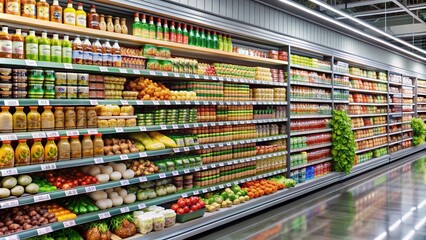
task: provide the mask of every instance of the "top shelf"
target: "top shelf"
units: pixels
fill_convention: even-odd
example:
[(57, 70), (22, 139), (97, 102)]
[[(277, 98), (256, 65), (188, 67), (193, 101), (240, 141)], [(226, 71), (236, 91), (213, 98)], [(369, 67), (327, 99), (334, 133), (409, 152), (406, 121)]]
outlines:
[(134, 45), (151, 44), (158, 46), (161, 46), (169, 48), (176, 53), (187, 53), (189, 52), (201, 57), (215, 57), (228, 60), (236, 60), (239, 62), (247, 62), (260, 64), (277, 65), (287, 65), (289, 62), (278, 60), (251, 56), (230, 52), (193, 46), (177, 43), (152, 39), (148, 39), (126, 34), (117, 33), (79, 27), (66, 25), (49, 21), (45, 21), (7, 14), (0, 14), (0, 22), (16, 25), (26, 26), (28, 28), (35, 28), (41, 30), (46, 30), (50, 32), (64, 32), (64, 29), (69, 34), (103, 38), (104, 39), (111, 39), (120, 41), (120, 42)]

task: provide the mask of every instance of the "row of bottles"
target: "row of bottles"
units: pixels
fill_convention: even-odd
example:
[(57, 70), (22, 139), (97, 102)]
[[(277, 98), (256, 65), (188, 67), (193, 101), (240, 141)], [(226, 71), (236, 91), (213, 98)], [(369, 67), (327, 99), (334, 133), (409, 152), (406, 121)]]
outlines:
[(192, 26), (189, 26), (189, 32), (187, 28), (187, 24), (178, 22), (170, 21), (170, 28), (168, 24), (169, 21), (165, 19), (163, 22), (161, 18), (157, 18), (156, 25), (154, 22), (154, 17), (150, 16), (149, 18), (149, 22), (147, 23), (145, 14), (142, 14), (142, 19), (139, 18), (139, 13), (135, 13), (135, 17), (133, 25), (133, 35), (145, 38), (167, 41), (208, 48), (231, 52), (233, 48), (231, 36), (223, 34), (218, 34), (214, 31), (207, 30)]

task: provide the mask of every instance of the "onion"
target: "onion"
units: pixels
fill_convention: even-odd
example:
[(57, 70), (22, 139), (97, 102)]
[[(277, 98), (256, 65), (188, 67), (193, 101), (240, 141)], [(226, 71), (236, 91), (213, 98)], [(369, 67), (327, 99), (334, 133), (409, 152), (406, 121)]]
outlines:
[(114, 138), (112, 139), (113, 145), (118, 145), (119, 144), (119, 140)]
[(120, 150), (120, 146), (118, 144), (114, 144), (112, 147), (112, 151), (115, 152), (116, 152)]
[(127, 143), (122, 143), (119, 145), (121, 150), (128, 149), (129, 147)]
[(115, 154), (111, 151), (108, 152), (107, 151), (105, 155), (110, 156), (110, 155), (114, 155)]
[(132, 146), (129, 148), (129, 149), (131, 153), (139, 152), (139, 151), (136, 147)]
[(110, 179), (113, 181), (117, 181), (121, 179), (122, 175), (119, 171), (115, 171), (110, 174)]
[[(104, 190), (106, 193), (110, 193), (114, 191), (113, 189), (108, 189)], [(105, 198), (107, 198), (106, 196)]]
[(123, 154), (127, 154), (131, 152), (127, 149), (122, 149), (121, 152)]

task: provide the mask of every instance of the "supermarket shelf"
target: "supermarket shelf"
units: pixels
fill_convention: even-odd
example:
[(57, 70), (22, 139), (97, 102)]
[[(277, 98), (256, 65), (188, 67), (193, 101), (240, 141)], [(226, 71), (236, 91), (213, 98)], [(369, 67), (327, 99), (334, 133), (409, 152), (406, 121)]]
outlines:
[(402, 140), (397, 140), (399, 141), (389, 142), (389, 146), (401, 143), (402, 142), (404, 141)]
[(172, 100), (108, 100), (86, 99), (10, 99), (8, 100), (0, 100), (0, 106), (77, 106), (91, 106), (111, 104), (114, 105), (123, 105), (154, 106), (197, 105), (286, 105), (286, 102), (262, 101), (209, 101), (193, 100), (189, 101), (185, 100), (180, 101)]
[(318, 133), (329, 132), (331, 131), (331, 128), (322, 128), (324, 129), (320, 129), (305, 131), (292, 131), (290, 134), (290, 136), (295, 136), (306, 135)]
[(402, 141), (408, 141), (414, 139), (411, 137), (407, 138), (402, 139)]
[(414, 85), (413, 85), (403, 84), (403, 86), (408, 87), (416, 88), (415, 87)]
[(401, 123), (403, 122), (396, 122), (395, 123), (391, 123), (387, 124), (390, 126), (403, 124)]
[(401, 150), (390, 154), (390, 160), (391, 162), (399, 159), (408, 155), (421, 151), (426, 149), (426, 144), (421, 144), (423, 145), (415, 146), (414, 146), (407, 148)]
[(402, 122), (402, 124), (412, 123), (410, 122), (412, 121), (404, 121), (406, 122)]
[(398, 103), (395, 103), (391, 102), (393, 103), (388, 103), (388, 105), (398, 105), (398, 106), (402, 105), (402, 102)]
[(371, 125), (360, 127), (352, 128), (353, 132), (355, 130), (367, 129), (371, 128), (380, 127), (387, 126), (387, 124), (380, 124), (378, 125)]
[(291, 80), (290, 83), (290, 85), (295, 85), (311, 87), (326, 88), (330, 88), (331, 90), (332, 86), (331, 84), (312, 83), (308, 82), (299, 82)]
[(336, 89), (349, 90), (349, 85), (344, 86), (340, 85), (333, 85), (333, 88)]
[(354, 153), (358, 154), (364, 152), (373, 150), (378, 148), (385, 147), (389, 144), (381, 144), (383, 145), (379, 145), (371, 148), (368, 148), (360, 150), (356, 150), (356, 152)]
[[(417, 110), (418, 113), (426, 113), (426, 110)], [(426, 103), (425, 102), (425, 104), (426, 104)]]
[(402, 86), (402, 83), (398, 83), (389, 81), (390, 86), (391, 85), (398, 86)]
[(388, 114), (390, 115), (388, 116), (400, 116), (398, 117), (402, 116), (402, 112), (393, 112)]
[(371, 78), (359, 76), (355, 75), (349, 74), (349, 77), (354, 79), (358, 79), (370, 81), (382, 83), (387, 83), (387, 81), (386, 80), (382, 80)]
[(331, 103), (334, 101), (330, 99), (295, 99), (293, 98), (289, 101), (292, 102), (306, 102), (321, 103)]
[(422, 85), (417, 85), (417, 87), (419, 87), (426, 88), (426, 86)]
[(317, 164), (329, 161), (331, 161), (334, 159), (331, 157), (326, 157), (328, 158), (321, 159), (314, 161), (306, 162), (308, 163), (296, 166), (291, 166), (290, 170), (294, 170), (298, 169), (303, 168)]
[(375, 114), (357, 114), (349, 115), (349, 117), (368, 117), (381, 116), (385, 116), (388, 114), (386, 113), (377, 113)]
[(302, 119), (317, 118), (330, 118), (333, 116), (331, 115), (299, 115), (295, 116), (290, 116), (290, 119)]
[(25, 231), (19, 232), (18, 234), (0, 238), (0, 240), (23, 239), (40, 235), (39, 232), (45, 233), (53, 231), (57, 231), (71, 226), (80, 225), (86, 223), (109, 218), (112, 216), (119, 215), (128, 212), (136, 211), (154, 205), (158, 205), (174, 201), (182, 197), (186, 197), (214, 191), (232, 186), (232, 184), (239, 184), (254, 180), (281, 174), (286, 172), (286, 169), (270, 172), (240, 179), (221, 183), (201, 188), (196, 188), (178, 193), (164, 196), (163, 197), (151, 199), (143, 201), (137, 201), (131, 204), (126, 204), (121, 206), (99, 211), (98, 212), (80, 215), (76, 219), (51, 224), (41, 227), (35, 228)]
[(347, 174), (342, 176), (342, 180), (345, 179), (349, 178), (361, 173), (369, 170), (387, 163), (389, 160), (390, 155), (385, 155), (380, 157), (371, 159), (367, 161), (354, 166), (349, 174)]
[(401, 112), (404, 114), (414, 114), (416, 112)]
[(388, 135), (390, 136), (400, 134), (402, 133), (400, 129), (399, 131), (394, 132), (390, 132)]
[(82, 28), (75, 26), (70, 26), (59, 23), (52, 22), (35, 19), (28, 20), (28, 18), (7, 14), (0, 14), (0, 21), (8, 24), (26, 26), (29, 28), (35, 28), (39, 30), (46, 30), (50, 32), (63, 32), (66, 27), (66, 32), (72, 35), (79, 35), (109, 39), (117, 40), (121, 43), (125, 43), (133, 45), (152, 44), (157, 46), (161, 46), (169, 48), (175, 53), (180, 53), (189, 52), (195, 55), (205, 57), (214, 57), (224, 59), (229, 59), (260, 64), (279, 65), (288, 65), (288, 62), (284, 61), (245, 55), (236, 53), (217, 50), (193, 46), (171, 42), (152, 39), (142, 38), (127, 34), (123, 34), (98, 30), (92, 29)]
[(355, 92), (370, 93), (385, 94), (389, 93), (386, 91), (385, 91), (369, 90), (365, 89), (349, 88), (350, 93), (351, 92)]
[(333, 71), (334, 75), (347, 76), (351, 76), (351, 74), (347, 73), (338, 72), (334, 72)]
[(401, 133), (409, 132), (413, 131), (413, 129), (406, 129), (401, 131), (403, 132)]
[(117, 155), (107, 156), (92, 158), (88, 158), (66, 161), (62, 161), (54, 163), (41, 164), (35, 165), (23, 166), (12, 168), (8, 168), (0, 170), (0, 176), (16, 175), (25, 173), (36, 172), (73, 167), (83, 166), (87, 165), (98, 164), (120, 161), (150, 157), (156, 156), (167, 155), (174, 153), (187, 152), (203, 149), (207, 149), (219, 147), (236, 145), (268, 141), (284, 139), (288, 136), (285, 135), (277, 135), (275, 136), (246, 139), (215, 143), (195, 145), (195, 146), (176, 148), (171, 149), (171, 148), (160, 150), (147, 151), (135, 153)]
[(312, 145), (305, 147), (296, 149), (292, 149), (291, 148), (290, 153), (294, 153), (308, 150), (312, 150), (320, 148), (328, 147), (332, 145), (331, 141), (330, 143), (318, 144)]
[(306, 70), (318, 72), (329, 73), (331, 74), (332, 72), (331, 70), (327, 70), (314, 68), (303, 66), (292, 64), (290, 64), (290, 67), (293, 68), (301, 69)]
[(426, 102), (417, 102), (417, 105), (426, 105)]
[(384, 134), (377, 135), (361, 138), (355, 139), (356, 142), (370, 139), (381, 137), (387, 136), (388, 134), (386, 133)]
[(54, 199), (62, 198), (75, 195), (88, 193), (96, 191), (108, 189), (141, 183), (143, 182), (156, 180), (168, 177), (183, 175), (195, 172), (213, 169), (217, 167), (229, 166), (241, 163), (255, 161), (273, 157), (286, 155), (286, 151), (279, 152), (271, 153), (243, 158), (235, 159), (187, 168), (163, 173), (159, 173), (128, 179), (123, 179), (119, 181), (111, 181), (106, 183), (83, 186), (65, 190), (60, 190), (46, 193), (42, 193), (16, 198), (0, 199), (0, 209), (15, 207), (30, 204), (37, 202), (48, 201)]
[(417, 95), (424, 96), (426, 96), (426, 93), (417, 92)]
[(349, 100), (344, 100), (336, 99), (332, 101), (335, 103), (344, 103), (348, 104), (349, 102)]
[(91, 135), (99, 133), (106, 134), (126, 133), (141, 132), (158, 131), (165, 130), (173, 130), (193, 128), (215, 126), (233, 125), (244, 124), (266, 123), (283, 122), (288, 120), (285, 118), (281, 118), (277, 119), (260, 119), (256, 120), (234, 121), (206, 122), (182, 124), (155, 125), (151, 126), (122, 127), (112, 128), (103, 128), (81, 129), (64, 130), (54, 131), (49, 131), (27, 132), (4, 134), (0, 134), (0, 140), (10, 140), (27, 139), (42, 138), (64, 136), (75, 136), (87, 134), (91, 134)]
[(349, 105), (353, 105), (368, 106), (386, 106), (389, 104), (385, 103), (365, 103), (353, 102), (349, 102)]
[(415, 96), (412, 94), (402, 94), (403, 96), (403, 98), (412, 98)]

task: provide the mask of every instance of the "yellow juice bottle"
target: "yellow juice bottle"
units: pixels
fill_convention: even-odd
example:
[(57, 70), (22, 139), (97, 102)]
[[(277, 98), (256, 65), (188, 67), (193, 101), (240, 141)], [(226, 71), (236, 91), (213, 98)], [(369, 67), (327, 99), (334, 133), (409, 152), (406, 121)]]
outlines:
[(86, 28), (87, 22), (87, 15), (83, 8), (83, 7), (82, 3), (79, 3), (78, 6), (78, 8), (76, 12), (76, 26)]
[(64, 18), (64, 24), (71, 25), (75, 26), (76, 24), (76, 11), (73, 7), (72, 0), (68, 0), (68, 2), (67, 6), (64, 10), (63, 16)]

